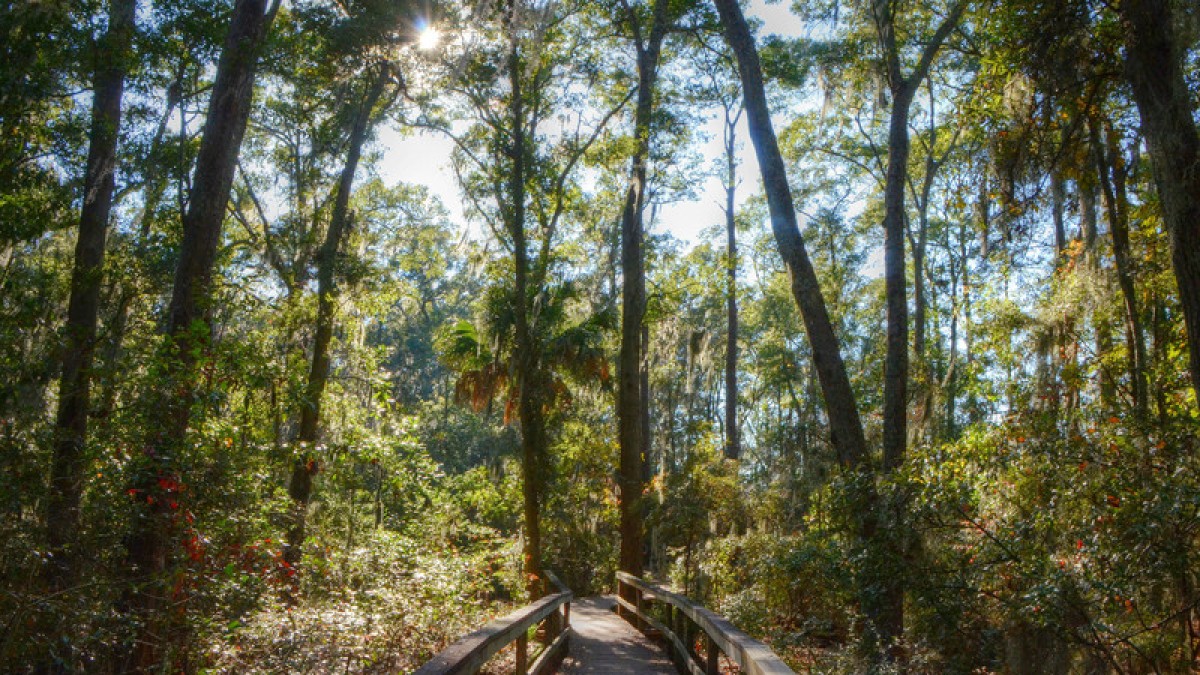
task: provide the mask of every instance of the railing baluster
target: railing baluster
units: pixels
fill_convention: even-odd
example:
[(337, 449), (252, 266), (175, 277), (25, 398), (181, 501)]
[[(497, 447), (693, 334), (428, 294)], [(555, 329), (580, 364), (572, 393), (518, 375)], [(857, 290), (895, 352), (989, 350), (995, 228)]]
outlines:
[(515, 642), (516, 646), (516, 665), (515, 669), (516, 675), (526, 675), (528, 668), (528, 634), (524, 632), (517, 637)]
[(706, 675), (719, 675), (719, 656), (720, 652), (716, 641), (710, 636), (706, 636), (707, 640), (706, 671)]

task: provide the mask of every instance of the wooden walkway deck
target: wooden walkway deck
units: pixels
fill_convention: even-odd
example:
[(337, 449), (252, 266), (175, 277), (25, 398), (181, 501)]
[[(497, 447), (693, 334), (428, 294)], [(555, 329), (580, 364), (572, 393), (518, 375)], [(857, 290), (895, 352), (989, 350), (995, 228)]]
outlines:
[(677, 672), (666, 653), (611, 610), (616, 601), (610, 596), (577, 599), (572, 607), (570, 621), (573, 633), (569, 653), (558, 672), (564, 675), (676, 675)]

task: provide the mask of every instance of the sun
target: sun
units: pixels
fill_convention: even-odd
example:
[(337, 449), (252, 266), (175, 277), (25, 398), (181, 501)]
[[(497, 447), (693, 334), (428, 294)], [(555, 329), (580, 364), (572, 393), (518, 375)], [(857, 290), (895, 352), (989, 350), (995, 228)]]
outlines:
[(418, 48), (423, 51), (430, 51), (437, 48), (441, 39), (441, 33), (436, 27), (428, 26), (421, 31), (418, 38)]

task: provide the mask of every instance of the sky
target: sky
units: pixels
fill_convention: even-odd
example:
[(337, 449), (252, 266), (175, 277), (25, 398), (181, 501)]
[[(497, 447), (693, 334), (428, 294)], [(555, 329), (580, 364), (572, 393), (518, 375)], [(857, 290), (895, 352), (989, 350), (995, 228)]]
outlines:
[[(414, 133), (396, 128), (388, 128), (380, 134), (378, 141), (383, 153), (378, 168), (381, 177), (388, 185), (400, 182), (425, 185), (445, 203), (455, 223), (464, 223), (463, 202), (449, 160), (453, 143), (442, 135), (430, 132)], [(703, 229), (724, 223), (724, 192), (719, 180), (714, 175), (705, 181), (694, 200), (672, 203), (658, 210), (658, 221), (651, 226), (652, 230), (669, 232), (677, 238), (692, 245), (700, 243)], [(769, 3), (762, 0), (752, 0), (747, 14), (763, 21), (760, 37), (770, 34), (797, 36), (803, 32), (803, 22), (790, 12), (788, 1)], [(736, 134), (739, 141), (739, 175), (743, 178), (736, 196), (739, 204), (760, 190), (757, 162), (747, 137), (744, 115)], [(721, 131), (720, 108), (709, 110), (705, 130), (708, 141), (701, 149), (706, 167), (723, 154)]]

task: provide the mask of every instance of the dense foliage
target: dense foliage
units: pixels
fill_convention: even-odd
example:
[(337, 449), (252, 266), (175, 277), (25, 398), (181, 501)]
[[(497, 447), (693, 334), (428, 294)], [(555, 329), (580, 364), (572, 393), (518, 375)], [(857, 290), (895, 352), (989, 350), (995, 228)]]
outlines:
[[(729, 14), (690, 0), (438, 3), (310, 0), (148, 3), (116, 1), (6, 3), (0, 20), (0, 672), (401, 672), (413, 669), (455, 637), (541, 592), (547, 568), (580, 595), (609, 592), (628, 558), (767, 641), (800, 672), (1184, 673), (1200, 669), (1200, 373), (1186, 225), (1200, 194), (1170, 173), (1200, 127), (1200, 25), (1195, 6), (1161, 0), (795, 1), (803, 34), (780, 35), (770, 22), (753, 27), (786, 183), (844, 371), (866, 452), (857, 457), (829, 429), (845, 417), (814, 364), (822, 349), (779, 237), (778, 201), (761, 187), (741, 109), (747, 54), (733, 54)], [(1170, 46), (1160, 70), (1180, 73), (1186, 114), (1170, 130), (1154, 118), (1130, 33), (1157, 10)], [(386, 178), (393, 162), (452, 170), (460, 191), (452, 195)], [(720, 201), (728, 211), (689, 242), (672, 232), (681, 202)], [(403, 156), (385, 141), (413, 135), (452, 146), (449, 157)], [(210, 266), (196, 267), (196, 241), (212, 246)]]

